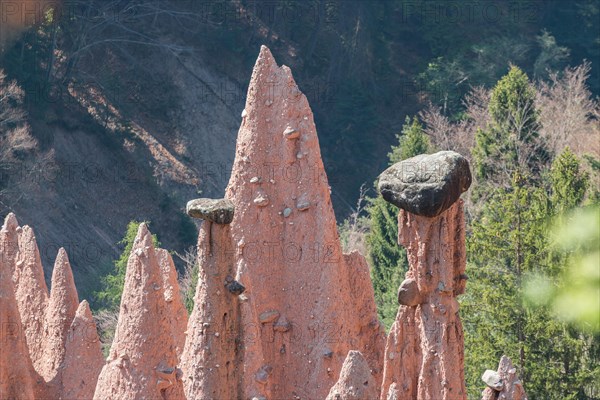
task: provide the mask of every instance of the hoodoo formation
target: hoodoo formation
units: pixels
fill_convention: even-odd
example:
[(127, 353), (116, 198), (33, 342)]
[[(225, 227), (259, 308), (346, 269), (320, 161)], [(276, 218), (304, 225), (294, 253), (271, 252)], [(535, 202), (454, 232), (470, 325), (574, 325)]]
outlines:
[(37, 372), (42, 374), (44, 370), (43, 355), (43, 326), (45, 319), (49, 296), (38, 248), (33, 230), (28, 226), (24, 226), (18, 229), (17, 249), (10, 250), (17, 255), (16, 263), (11, 265), (15, 287), (15, 294), (21, 318), (22, 328), (33, 364)]
[[(239, 133), (233, 169), (224, 199), (195, 199), (186, 205), (189, 216), (203, 219), (198, 240), (198, 277), (194, 308), (189, 318), (183, 303), (172, 258), (166, 250), (154, 248), (148, 227), (141, 223), (129, 256), (117, 326), (108, 358), (103, 360), (100, 342), (88, 303), (79, 300), (66, 251), (58, 251), (49, 295), (33, 230), (19, 225), (13, 213), (8, 215), (0, 232), (0, 322), (2, 326), (2, 356), (0, 360), (0, 398), (117, 399), (319, 399), (446, 400), (465, 399), (463, 334), (456, 297), (465, 291), (465, 233), (461, 194), (469, 188), (471, 177), (468, 162), (456, 153), (448, 151), (416, 157), (393, 165), (380, 176), (379, 187), (384, 198), (401, 208), (398, 220), (398, 241), (406, 247), (410, 267), (398, 291), (399, 312), (387, 338), (378, 318), (367, 261), (358, 251), (343, 255), (311, 110), (287, 66), (278, 67), (269, 50), (263, 46), (253, 71)], [(509, 359), (503, 356), (498, 371), (486, 371), (484, 400), (503, 398), (521, 400), (526, 398)]]
[[(64, 249), (59, 250), (53, 270), (50, 296), (48, 293), (35, 237), (30, 226), (19, 227), (16, 217), (11, 213), (6, 218), (0, 234), (1, 299), (0, 312), (2, 319), (2, 359), (0, 363), (0, 398), (30, 399), (35, 398), (70, 398), (69, 393), (93, 393), (99, 368), (103, 363), (95, 324), (89, 315), (86, 320), (86, 330), (91, 330), (83, 345), (78, 346), (77, 335), (73, 335), (79, 320), (78, 297), (67, 255)], [(84, 391), (74, 391), (74, 387), (81, 386), (81, 377), (87, 377)], [(92, 373), (96, 365), (96, 374)]]
[(516, 369), (513, 365), (511, 360), (506, 356), (502, 356), (497, 371), (488, 370), (482, 375), (482, 379), (487, 386), (482, 393), (482, 400), (528, 400), (520, 379), (518, 378)]
[[(182, 364), (185, 393), (188, 399), (197, 398), (231, 399), (240, 398), (239, 387), (240, 377), (243, 370), (241, 366), (239, 342), (240, 333), (239, 296), (243, 291), (243, 286), (235, 280), (235, 260), (229, 223), (232, 219), (219, 217), (229, 213), (233, 216), (234, 206), (225, 200), (215, 207), (211, 202), (204, 203), (214, 214), (202, 207), (198, 216), (206, 220), (202, 225), (198, 243), (199, 274), (194, 302), (196, 305), (191, 315), (187, 329), (187, 339)], [(198, 199), (187, 206), (189, 214), (191, 205), (201, 203)]]
[(468, 189), (471, 179), (468, 162), (455, 152), (441, 152), (431, 155), (422, 155), (397, 163), (381, 174), (379, 182), (379, 189), (387, 200), (401, 208), (398, 219), (398, 240), (407, 250), (409, 269), (398, 291), (399, 308), (396, 319), (388, 336), (385, 357), (385, 364), (381, 398), (454, 400), (467, 398), (464, 377), (464, 351), (462, 326), (459, 318), (457, 296), (464, 293), (466, 281), (465, 268), (466, 263), (464, 218), (462, 202), (459, 198), (460, 194)]

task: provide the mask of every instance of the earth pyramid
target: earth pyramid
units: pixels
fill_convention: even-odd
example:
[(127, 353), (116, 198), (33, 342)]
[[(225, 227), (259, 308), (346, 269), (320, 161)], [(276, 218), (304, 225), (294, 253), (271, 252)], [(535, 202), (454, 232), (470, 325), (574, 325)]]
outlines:
[[(264, 45), (254, 66), (238, 136), (234, 165), (224, 199), (192, 199), (185, 208), (190, 216), (203, 219), (198, 238), (198, 277), (193, 310), (189, 318), (181, 296), (175, 265), (169, 252), (155, 247), (145, 222), (140, 224), (128, 260), (115, 335), (106, 361), (103, 357), (96, 327), (88, 302), (79, 300), (66, 250), (58, 250), (49, 294), (34, 232), (29, 226), (20, 227), (14, 214), (8, 214), (0, 232), (0, 323), (3, 331), (0, 364), (0, 398), (31, 399), (253, 399), (297, 399), (466, 400), (463, 333), (457, 299), (466, 290), (465, 224), (461, 196), (472, 184), (468, 160), (451, 150), (415, 157), (390, 166), (379, 178), (379, 189), (385, 200), (401, 208), (398, 218), (398, 242), (406, 248), (410, 268), (398, 290), (399, 310), (388, 337), (379, 323), (367, 260), (358, 252), (343, 254), (311, 109), (287, 66), (279, 66)], [(526, 400), (525, 392), (510, 360), (503, 356), (497, 371), (485, 370), (483, 400)]]
[(464, 292), (467, 278), (465, 274), (466, 261), (463, 204), (459, 197), (470, 186), (471, 178), (468, 162), (457, 153), (445, 151), (430, 155), (422, 155), (396, 163), (381, 174), (378, 187), (385, 199), (401, 208), (398, 218), (398, 240), (407, 250), (409, 269), (398, 291), (399, 310), (387, 339), (381, 399), (395, 398), (410, 400), (454, 400), (467, 398), (464, 376), (464, 345), (462, 325), (459, 316), (459, 306), (456, 297)]
[(141, 223), (139, 227), (128, 262), (117, 327), (108, 358), (100, 374), (93, 399), (138, 399), (147, 398), (180, 399), (184, 398), (180, 371), (178, 367), (177, 344), (171, 330), (172, 313), (165, 300), (163, 275), (155, 249), (152, 243), (152, 237), (145, 223)]
[(240, 308), (242, 332), (240, 336), (244, 369), (242, 378), (243, 398), (325, 398), (339, 376), (342, 365), (350, 350), (358, 350), (364, 355), (378, 383), (381, 379), (384, 333), (378, 319), (367, 265), (361, 254), (342, 255), (327, 179), (322, 160), (313, 116), (306, 97), (299, 89), (288, 66), (278, 66), (269, 49), (263, 46), (254, 67), (238, 135), (234, 165), (225, 196), (235, 204), (235, 214), (230, 228), (235, 251), (236, 278), (246, 289)]

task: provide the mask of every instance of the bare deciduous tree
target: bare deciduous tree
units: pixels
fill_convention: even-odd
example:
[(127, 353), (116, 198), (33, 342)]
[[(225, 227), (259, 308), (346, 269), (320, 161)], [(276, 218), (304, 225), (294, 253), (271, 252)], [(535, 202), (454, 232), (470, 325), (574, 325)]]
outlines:
[(367, 189), (364, 184), (360, 186), (360, 191), (356, 206), (350, 215), (339, 228), (340, 232), (340, 239), (344, 253), (349, 253), (355, 250), (366, 256), (367, 254), (367, 249), (366, 236), (370, 228), (368, 224), (368, 219), (362, 215), (365, 210), (367, 203)]
[(540, 133), (545, 139), (550, 149), (554, 154), (558, 154), (567, 146), (571, 147), (577, 154), (590, 153), (600, 158), (600, 109), (598, 101), (592, 97), (586, 82), (589, 77), (591, 65), (588, 61), (574, 68), (566, 68), (562, 74), (550, 73), (550, 82), (539, 82), (538, 87), (536, 105), (540, 113)]
[(13, 162), (16, 154), (32, 150), (36, 147), (37, 142), (31, 135), (29, 126), (26, 121), (26, 114), (22, 106), (25, 94), (15, 81), (7, 82), (5, 73), (0, 69), (0, 162)]
[(424, 131), (428, 136), (436, 149), (451, 150), (467, 156), (470, 152), (470, 147), (473, 137), (468, 137), (471, 133), (468, 129), (469, 125), (468, 121), (463, 121), (458, 123), (454, 123), (446, 116), (442, 112), (442, 106), (434, 106), (431, 102), (427, 107), (419, 113), (419, 117), (424, 126)]
[(473, 87), (463, 101), (466, 117), (457, 122), (451, 121), (447, 116), (443, 114), (441, 107), (437, 107), (430, 103), (424, 110), (419, 113), (419, 117), (424, 125), (424, 131), (430, 138), (435, 148), (442, 150), (453, 150), (468, 158), (472, 157), (470, 153), (475, 141), (475, 134), (477, 129), (486, 127), (489, 121), (488, 107), (490, 96), (490, 91), (482, 87)]
[(114, 336), (118, 321), (119, 313), (119, 308), (111, 310), (109, 309), (103, 309), (95, 312), (94, 317), (102, 346), (102, 350), (105, 355), (108, 355)]
[[(567, 68), (561, 73), (550, 73), (550, 80), (546, 82), (539, 82), (536, 87), (536, 99), (534, 103), (523, 104), (514, 114), (508, 116), (511, 134), (515, 145), (513, 149), (517, 158), (511, 165), (507, 164), (499, 176), (500, 185), (509, 184), (514, 167), (543, 163), (551, 161), (547, 159), (538, 160), (534, 162), (533, 158), (539, 156), (541, 148), (545, 146), (553, 156), (568, 146), (580, 155), (588, 153), (600, 158), (600, 106), (597, 99), (594, 99), (587, 85), (591, 67), (588, 61), (576, 67)], [(473, 146), (477, 129), (487, 129), (490, 122), (488, 108), (491, 91), (482, 87), (473, 87), (463, 101), (466, 117), (457, 122), (450, 121), (443, 113), (441, 109), (430, 104), (427, 108), (419, 113), (425, 131), (436, 148), (454, 150), (470, 158), (470, 151)], [(537, 119), (536, 129), (530, 130), (532, 119)]]
[(178, 279), (181, 297), (184, 299), (188, 298), (191, 292), (193, 298), (196, 288), (194, 284), (194, 274), (198, 272), (194, 270), (198, 263), (198, 256), (197, 249), (194, 245), (185, 250), (182, 255), (176, 251), (175, 254), (184, 264), (184, 270), (182, 274), (180, 274)]
[(474, 131), (478, 128), (484, 128), (489, 122), (489, 116), (488, 109), (491, 93), (492, 92), (482, 86), (472, 87), (470, 92), (465, 97), (463, 104), (465, 108), (467, 117), (471, 122)]

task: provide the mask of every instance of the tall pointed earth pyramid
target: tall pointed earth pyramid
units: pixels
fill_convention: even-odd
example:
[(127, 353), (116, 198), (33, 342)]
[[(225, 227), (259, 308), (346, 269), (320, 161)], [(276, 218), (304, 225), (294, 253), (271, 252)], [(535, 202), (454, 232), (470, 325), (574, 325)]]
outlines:
[(36, 371), (41, 373), (44, 369), (43, 362), (43, 326), (49, 298), (39, 251), (33, 229), (27, 225), (17, 229), (18, 233), (18, 253), (13, 272), (13, 281), (15, 285), (15, 293), (23, 329), (32, 361)]
[(77, 291), (68, 257), (64, 248), (60, 248), (55, 261), (52, 277), (52, 282), (49, 304), (46, 311), (45, 321), (43, 329), (43, 358), (42, 375), (46, 381), (51, 381), (56, 375), (64, 360), (66, 343), (70, 326), (75, 316), (79, 303)]
[(78, 307), (74, 318), (69, 328), (68, 339), (65, 348), (65, 357), (60, 369), (61, 381), (60, 393), (62, 399), (92, 399), (98, 378), (104, 363), (100, 340), (97, 330), (88, 302), (84, 299)]
[(0, 352), (0, 399), (27, 399), (34, 398), (36, 383), (35, 379), (36, 375), (29, 354), (20, 326), (17, 306), (13, 293), (12, 280), (6, 263), (0, 257), (0, 324), (2, 328), (2, 348)]
[[(244, 365), (242, 382), (243, 398), (325, 398), (339, 376), (342, 365), (349, 350), (358, 350), (366, 357), (376, 382), (380, 382), (383, 356), (384, 335), (377, 318), (373, 296), (366, 301), (362, 293), (372, 291), (366, 264), (353, 259), (359, 254), (350, 257), (351, 267), (342, 253), (330, 196), (330, 190), (322, 161), (313, 116), (306, 97), (299, 90), (288, 67), (277, 65), (269, 50), (263, 45), (253, 71), (238, 137), (233, 169), (225, 197), (234, 202), (236, 210), (231, 229), (236, 251), (237, 278), (246, 288), (241, 304), (242, 330), (241, 336)], [(357, 288), (352, 283), (363, 284)]]
[(140, 224), (128, 261), (127, 269), (116, 331), (107, 361), (100, 374), (94, 395), (94, 399), (184, 399), (181, 371), (177, 368), (178, 360), (177, 349), (170, 326), (171, 316), (164, 297), (164, 286), (163, 275), (152, 242), (151, 235), (145, 224)]

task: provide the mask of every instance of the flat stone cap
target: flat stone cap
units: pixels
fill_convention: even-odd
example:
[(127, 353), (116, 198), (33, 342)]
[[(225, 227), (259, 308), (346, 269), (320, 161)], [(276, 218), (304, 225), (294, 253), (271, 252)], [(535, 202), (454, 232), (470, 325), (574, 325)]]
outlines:
[(487, 386), (496, 391), (501, 391), (504, 385), (503, 386), (503, 381), (500, 375), (500, 374), (495, 371), (491, 370), (486, 370), (483, 374), (482, 376), (482, 380), (486, 383)]
[(235, 208), (234, 203), (227, 199), (220, 199), (200, 198), (192, 200), (187, 203), (186, 210), (187, 213), (190, 217), (202, 219), (219, 224), (230, 224), (233, 220)]
[(468, 161), (458, 153), (451, 151), (443, 151), (430, 155), (419, 155), (394, 164), (382, 173), (379, 177), (378, 189), (385, 200), (411, 213), (427, 217), (434, 217), (446, 210), (459, 199), (460, 195), (470, 187), (472, 178)]

